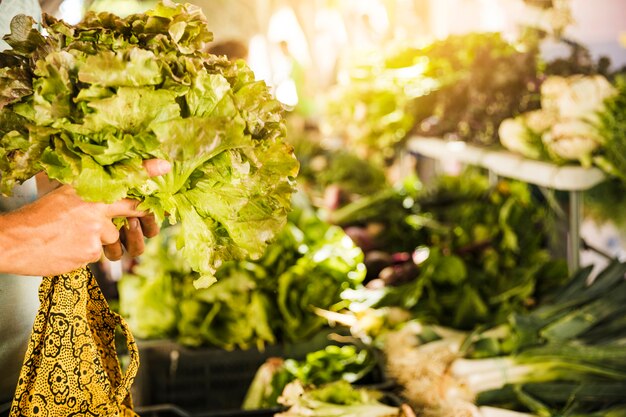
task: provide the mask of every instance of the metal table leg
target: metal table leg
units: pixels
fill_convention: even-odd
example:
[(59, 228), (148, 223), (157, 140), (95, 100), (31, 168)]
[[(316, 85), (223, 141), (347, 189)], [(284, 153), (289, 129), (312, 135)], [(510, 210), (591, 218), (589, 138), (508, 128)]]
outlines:
[(580, 265), (580, 254), (581, 244), (580, 227), (582, 216), (582, 191), (569, 191), (569, 219), (568, 252), (568, 268), (571, 274), (578, 269)]

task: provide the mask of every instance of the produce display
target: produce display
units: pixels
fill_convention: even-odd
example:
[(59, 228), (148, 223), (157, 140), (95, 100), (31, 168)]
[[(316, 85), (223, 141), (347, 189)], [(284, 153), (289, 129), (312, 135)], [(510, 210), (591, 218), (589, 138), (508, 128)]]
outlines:
[[(370, 35), (385, 51), (353, 48), (339, 35), (308, 39), (314, 33), (324, 33), (319, 16), (344, 20), (349, 7), (340, 2), (283, 3), (302, 30), (279, 41), (273, 9), (254, 17), (259, 34), (250, 43), (250, 63), (208, 53), (213, 37), (206, 17), (198, 6), (163, 0), (148, 11), (122, 18), (107, 12), (88, 12), (77, 25), (43, 14), (40, 33), (33, 18), (17, 15), (5, 40), (11, 48), (0, 53), (0, 190), (4, 195), (39, 172), (74, 188), (85, 201), (110, 203), (126, 197), (142, 201), (138, 208), (153, 213), (162, 227), (159, 235), (146, 241), (144, 254), (125, 265), (117, 285), (120, 312), (139, 341), (148, 368), (138, 374), (145, 398), (169, 395), (166, 401), (194, 413), (264, 413), (278, 417), (626, 417), (626, 262), (609, 257), (607, 266), (588, 265), (572, 273), (560, 255), (566, 231), (559, 229), (565, 195), (442, 160), (435, 164), (405, 150), (405, 140), (414, 135), (463, 142), (455, 152), (495, 149), (554, 164), (600, 168), (609, 179), (585, 193), (585, 215), (626, 227), (626, 67), (614, 72), (607, 57), (596, 60), (587, 48), (564, 37), (573, 15), (568, 0), (524, 0), (521, 5), (541, 13), (534, 27), (521, 28), (517, 41), (504, 32), (475, 32), (416, 43), (395, 2), (363, 2), (358, 29), (345, 31), (347, 38), (358, 37), (384, 20), (363, 11), (375, 3), (389, 12), (389, 28)], [(545, 61), (541, 42), (547, 38), (570, 48), (571, 55)], [(149, 179), (143, 161), (156, 158), (172, 162), (171, 173)], [(435, 2), (416, 2), (413, 9), (435, 14)], [(85, 7), (111, 8), (109, 1), (90, 2)], [(255, 79), (256, 64), (268, 83)], [(253, 7), (235, 0), (239, 12)], [(293, 355), (273, 356), (291, 346)]]
[(281, 403), (290, 407), (287, 411), (275, 414), (276, 417), (319, 417), (342, 416), (365, 417), (398, 417), (402, 416), (400, 408), (388, 405), (381, 402), (382, 393), (364, 388), (355, 388), (345, 381), (337, 381), (318, 388), (305, 388), (295, 381), (287, 386), (280, 399)]
[[(232, 62), (203, 51), (212, 38), (201, 10), (194, 6), (164, 2), (147, 12), (122, 19), (110, 13), (89, 14), (76, 26), (43, 14), (44, 36), (33, 28), (34, 19), (21, 15), (11, 22), (12, 33), (5, 38), (11, 49), (0, 54), (0, 189), (9, 194), (13, 186), (43, 170), (51, 178), (73, 186), (81, 197), (88, 201), (111, 202), (127, 196), (142, 200), (140, 207), (155, 214), (158, 220), (181, 224), (177, 245), (192, 268), (199, 273), (195, 285), (206, 286), (213, 282), (216, 269), (225, 261), (250, 257), (259, 258), (274, 235), (285, 223), (298, 165), (290, 146), (284, 142), (285, 131), (282, 105), (274, 99), (264, 81), (256, 81), (253, 73), (243, 61)], [(142, 160), (160, 157), (173, 163), (172, 172), (162, 177), (148, 180), (142, 166)]]
[(318, 386), (341, 380), (351, 383), (357, 383), (370, 374), (377, 365), (377, 359), (371, 350), (360, 349), (353, 345), (329, 345), (325, 349), (308, 353), (305, 359), (300, 361), (289, 358), (271, 358), (259, 368), (249, 388), (242, 406), (243, 409), (261, 409), (275, 407), (279, 405), (278, 399), (288, 384), (297, 381), (304, 386)]
[(537, 52), (533, 44), (525, 45), (527, 52), (521, 52), (522, 48), (506, 41), (497, 33), (481, 33), (448, 37), (421, 48), (407, 47), (396, 48), (385, 54), (374, 53), (347, 69), (348, 80), (338, 85), (329, 98), (325, 121), (334, 131), (343, 136), (350, 146), (375, 159), (392, 159), (397, 145), (402, 143), (409, 133), (449, 137), (483, 145), (498, 144), (498, 126), (503, 119), (539, 107), (531, 86), (538, 85)]
[(207, 288), (197, 290), (193, 285), (199, 274), (191, 270), (175, 244), (181, 230), (177, 225), (167, 228), (157, 237), (149, 241), (138, 265), (119, 282), (120, 309), (136, 336), (143, 338), (172, 337), (189, 346), (211, 345), (231, 349), (237, 347), (244, 348), (288, 341), (307, 340), (325, 326), (326, 321), (314, 313), (313, 308), (334, 309), (341, 300), (340, 295), (344, 290), (356, 287), (364, 278), (363, 254), (340, 228), (321, 221), (303, 197), (298, 194), (287, 224), (259, 260), (234, 261), (224, 264), (217, 272), (218, 282)]
[(531, 312), (511, 315), (506, 325), (465, 335), (459, 332), (451, 336), (435, 328), (428, 328), (414, 324), (406, 326), (402, 331), (388, 335), (385, 348), (388, 365), (387, 369), (405, 388), (406, 397), (417, 406), (431, 409), (431, 415), (448, 415), (445, 410), (465, 404), (465, 412), (454, 415), (470, 415), (475, 405), (489, 405), (527, 412), (540, 416), (596, 416), (623, 415), (626, 409), (622, 393), (626, 371), (623, 348), (625, 330), (623, 317), (626, 264), (614, 260), (590, 282), (591, 267), (581, 269), (564, 285), (555, 290), (552, 295)]
[[(610, 145), (610, 141), (605, 141), (594, 125), (598, 124), (599, 115), (605, 111), (604, 101), (612, 99), (618, 93), (608, 80), (600, 75), (573, 75), (568, 77), (550, 76), (541, 84), (541, 109), (522, 114), (514, 119), (507, 119), (499, 126), (500, 140), (504, 146), (525, 156), (536, 159), (545, 158), (560, 163), (577, 160), (582, 166), (592, 166), (592, 155), (598, 151), (603, 144)], [(607, 115), (602, 118), (606, 124), (610, 115)]]
[(464, 329), (504, 321), (511, 312), (526, 310), (568, 277), (564, 261), (553, 258), (549, 251), (550, 225), (547, 208), (540, 203), (526, 184), (503, 180), (492, 187), (482, 173), (468, 171), (459, 176), (441, 176), (431, 188), (423, 189), (413, 180), (397, 191), (390, 188), (361, 199), (330, 213), (329, 220), (342, 226), (364, 249), (369, 283), (363, 288), (344, 292), (343, 296), (353, 303), (370, 307), (398, 306), (411, 310), (415, 315), (427, 321)]

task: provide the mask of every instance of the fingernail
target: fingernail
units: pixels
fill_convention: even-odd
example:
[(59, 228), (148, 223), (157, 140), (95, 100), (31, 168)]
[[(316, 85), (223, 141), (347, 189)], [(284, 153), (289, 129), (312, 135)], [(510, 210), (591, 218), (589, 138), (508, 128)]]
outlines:
[(139, 227), (139, 223), (138, 219), (134, 218), (130, 218), (129, 220), (128, 218), (129, 225), (129, 229), (132, 230), (137, 230)]
[(169, 161), (165, 160), (158, 160), (158, 162), (157, 166), (160, 173), (161, 174), (165, 174), (171, 171), (172, 167), (172, 165)]

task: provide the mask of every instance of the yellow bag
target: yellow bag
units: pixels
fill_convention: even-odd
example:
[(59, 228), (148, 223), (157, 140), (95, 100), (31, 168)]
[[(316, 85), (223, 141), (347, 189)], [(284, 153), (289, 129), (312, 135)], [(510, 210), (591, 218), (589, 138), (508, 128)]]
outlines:
[[(129, 390), (139, 365), (137, 346), (124, 320), (117, 314), (111, 311), (99, 288), (94, 276), (88, 268), (81, 268), (70, 273), (51, 277), (44, 277), (39, 290), (40, 304), (10, 412), (10, 417), (30, 417), (34, 416), (53, 417), (86, 416), (134, 416)], [(114, 331), (119, 324), (126, 338), (130, 360), (127, 372), (122, 376), (115, 346)]]

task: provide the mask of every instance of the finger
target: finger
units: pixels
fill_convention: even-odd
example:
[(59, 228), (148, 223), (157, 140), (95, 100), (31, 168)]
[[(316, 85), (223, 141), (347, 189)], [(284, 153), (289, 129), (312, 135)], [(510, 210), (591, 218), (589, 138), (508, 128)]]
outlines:
[(147, 216), (139, 218), (139, 220), (144, 237), (150, 238), (155, 236), (159, 233), (160, 229), (160, 225), (156, 221), (155, 216), (152, 214), (147, 215)]
[(127, 252), (130, 256), (134, 257), (138, 256), (143, 253), (145, 247), (144, 242), (144, 238), (141, 225), (138, 218), (128, 218), (128, 227), (124, 226), (122, 229), (122, 239)]
[(137, 206), (141, 203), (139, 200), (130, 199), (126, 198), (115, 202), (106, 206), (106, 215), (111, 218), (118, 217), (141, 217), (148, 214), (144, 211), (137, 210)]
[(165, 160), (161, 159), (152, 159), (143, 161), (143, 165), (145, 169), (150, 177), (158, 176), (166, 174), (171, 171), (171, 163)]
[(112, 261), (116, 261), (122, 258), (123, 252), (122, 243), (118, 240), (118, 241), (112, 244), (106, 245), (103, 246), (104, 254), (108, 259)]
[(104, 225), (99, 236), (103, 246), (114, 244), (118, 242), (120, 238), (120, 235), (118, 230), (112, 222), (108, 222), (108, 223)]

